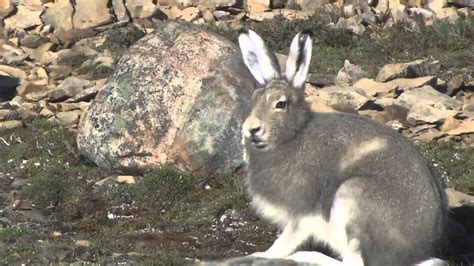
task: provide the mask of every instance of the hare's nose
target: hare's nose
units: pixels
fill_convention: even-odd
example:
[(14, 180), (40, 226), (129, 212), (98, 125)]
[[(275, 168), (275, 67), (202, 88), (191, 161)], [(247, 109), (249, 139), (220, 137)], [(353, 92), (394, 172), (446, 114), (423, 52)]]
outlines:
[(257, 127), (250, 128), (249, 131), (252, 136), (256, 136), (259, 131), (261, 130), (261, 126), (255, 126)]

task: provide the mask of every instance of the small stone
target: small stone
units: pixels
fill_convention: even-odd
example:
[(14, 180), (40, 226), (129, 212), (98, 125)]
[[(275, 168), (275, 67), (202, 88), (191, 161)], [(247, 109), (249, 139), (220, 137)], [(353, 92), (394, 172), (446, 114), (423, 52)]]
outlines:
[(214, 17), (220, 20), (226, 20), (230, 18), (230, 12), (229, 12), (222, 10), (215, 10), (213, 13)]
[(181, 19), (185, 21), (190, 22), (196, 19), (200, 16), (200, 12), (198, 8), (194, 7), (188, 7), (184, 9), (183, 9), (178, 17), (178, 19)]
[(47, 108), (43, 108), (40, 112), (40, 116), (43, 117), (48, 118), (52, 117), (55, 113)]
[(458, 13), (456, 8), (452, 7), (448, 7), (440, 10), (436, 15), (438, 19), (445, 20), (451, 23), (455, 23), (460, 17)]
[(363, 78), (363, 79), (358, 80), (353, 86), (362, 90), (368, 95), (372, 96), (376, 96), (376, 97), (394, 93), (398, 88), (398, 85), (394, 84), (385, 83), (377, 82), (372, 79)]
[(275, 13), (271, 12), (255, 12), (253, 13), (248, 14), (248, 15), (249, 18), (255, 21), (261, 21), (259, 22), (266, 20), (270, 20), (274, 19), (275, 15)]
[(89, 101), (93, 99), (97, 94), (99, 92), (103, 85), (103, 82), (102, 84), (98, 84), (94, 86), (83, 90), (71, 98), (66, 101), (68, 102), (80, 102)]
[(370, 101), (370, 98), (364, 94), (361, 90), (351, 87), (326, 87), (316, 91), (314, 94), (316, 98), (320, 99), (328, 105), (337, 110), (345, 111), (348, 110), (358, 110)]
[(214, 22), (215, 20), (213, 13), (208, 9), (205, 9), (201, 11), (203, 19), (207, 22)]
[(337, 86), (351, 86), (357, 81), (363, 78), (367, 77), (368, 74), (360, 67), (351, 63), (349, 60), (345, 60), (344, 63), (344, 67), (340, 69), (334, 81)]
[(247, 11), (251, 14), (254, 13), (258, 13), (270, 10), (270, 0), (247, 0), (246, 3), (246, 7)]
[(464, 121), (460, 123), (457, 127), (446, 132), (447, 134), (452, 135), (459, 135), (469, 133), (474, 133), (474, 120), (467, 120), (469, 121)]
[(338, 22), (335, 24), (336, 29), (341, 29), (346, 30), (356, 35), (362, 35), (365, 31), (365, 26), (362, 25), (359, 21), (356, 16), (347, 19), (345, 18), (339, 18)]
[(407, 78), (403, 78), (395, 79), (385, 83), (386, 84), (390, 86), (397, 86), (400, 91), (412, 90), (412, 89), (420, 87), (427, 85), (429, 85), (433, 87), (436, 85), (436, 78), (433, 76), (426, 76), (428, 77), (410, 78), (412, 79)]
[(442, 132), (446, 132), (457, 127), (461, 122), (453, 117), (451, 116), (450, 116), (446, 118), (443, 124), (440, 129)]
[(22, 5), (18, 5), (17, 8), (17, 13), (14, 15), (4, 20), (5, 27), (11, 29), (26, 29), (42, 24), (40, 17), (40, 16), (43, 11), (42, 10), (34, 11), (30, 10), (24, 6)]
[(315, 86), (322, 87), (330, 85), (334, 85), (334, 80), (336, 76), (331, 74), (324, 74), (310, 73), (308, 78), (307, 81), (308, 82)]
[(447, 84), (447, 87), (446, 94), (450, 96), (453, 96), (457, 94), (463, 87), (465, 79), (465, 77), (461, 75), (457, 75), (453, 77), (452, 78)]
[(83, 29), (87, 28), (94, 27), (106, 24), (112, 20), (112, 16), (109, 12), (108, 5), (109, 0), (96, 0), (92, 1), (88, 0), (75, 0), (75, 12), (73, 15), (73, 22), (74, 28), (79, 29)]
[(29, 34), (31, 35), (28, 35), (20, 41), (20, 44), (28, 48), (36, 48), (41, 45), (47, 42), (48, 42), (49, 38), (47, 37), (34, 34)]
[(382, 67), (374, 81), (382, 82), (386, 82), (394, 79), (401, 78), (412, 78), (436, 74), (439, 70), (441, 65), (439, 61), (427, 62), (424, 60), (416, 60), (416, 61), (405, 63), (388, 64)]
[(474, 1), (472, 0), (448, 0), (448, 3), (452, 5), (454, 5), (458, 7), (468, 7), (472, 9), (474, 9)]
[(74, 11), (73, 7), (70, 0), (58, 0), (46, 9), (42, 17), (46, 25), (51, 25), (56, 32), (61, 31), (67, 31), (73, 29), (73, 23), (72, 18)]
[(26, 72), (19, 68), (12, 67), (7, 65), (0, 65), (0, 72), (6, 73), (9, 76), (18, 78), (24, 80), (28, 77), (27, 76)]
[(76, 246), (86, 247), (90, 247), (91, 246), (91, 242), (87, 240), (78, 240), (75, 242)]
[(474, 196), (468, 195), (461, 192), (457, 191), (452, 188), (446, 188), (445, 190), (448, 200), (448, 202), (449, 206), (453, 208), (462, 206), (462, 205), (470, 203), (474, 203)]
[(107, 177), (107, 178), (102, 179), (94, 183), (94, 185), (99, 186), (114, 184), (116, 180), (117, 179), (115, 179), (111, 177)]
[(135, 184), (136, 182), (136, 181), (134, 176), (126, 175), (119, 175), (118, 177), (117, 175), (117, 179), (116, 177), (118, 183)]
[[(395, 100), (397, 104), (405, 107), (410, 109), (416, 104), (420, 104), (426, 106), (428, 106), (442, 110), (457, 110), (462, 107), (462, 103), (444, 94), (439, 92), (432, 87), (428, 85), (410, 90), (403, 93)], [(448, 115), (443, 116), (447, 117)]]
[(79, 110), (74, 110), (76, 111), (60, 112), (58, 113), (54, 116), (49, 118), (48, 121), (53, 125), (61, 125), (59, 126), (67, 127), (76, 126), (79, 121), (80, 116), (83, 112)]
[(124, 0), (112, 0), (113, 9), (116, 16), (119, 21), (130, 21), (131, 18), (130, 17), (127, 8), (125, 7)]
[(131, 17), (134, 18), (146, 18), (152, 16), (155, 12), (157, 10), (157, 6), (155, 5), (153, 0), (125, 0), (125, 5), (130, 13)]
[(4, 21), (3, 20), (4, 18), (11, 14), (11, 13), (14, 9), (14, 6), (11, 0), (0, 0), (0, 20)]
[(52, 60), (46, 61), (45, 62), (47, 53), (50, 50), (53, 45), (54, 44), (50, 42), (46, 42), (35, 49), (32, 49), (24, 47), (22, 48), (25, 52), (27, 54), (33, 59), (40, 61), (44, 64), (48, 64), (53, 61), (53, 58), (49, 58)]
[(11, 120), (13, 121), (6, 121), (0, 122), (0, 132), (7, 130), (18, 128), (23, 126), (23, 122), (21, 121)]
[(90, 81), (81, 79), (74, 77), (68, 77), (59, 84), (53, 91), (49, 92), (45, 95), (50, 101), (55, 102), (62, 101), (68, 98), (72, 97), (83, 90), (83, 89), (88, 88), (94, 85), (94, 83)]

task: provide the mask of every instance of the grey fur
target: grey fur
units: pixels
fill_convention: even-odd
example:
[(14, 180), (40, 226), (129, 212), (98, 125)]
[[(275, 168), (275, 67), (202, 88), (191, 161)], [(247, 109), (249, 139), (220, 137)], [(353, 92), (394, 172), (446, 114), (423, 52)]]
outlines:
[[(266, 146), (256, 146), (254, 137), (244, 136), (244, 143), (248, 160), (248, 191), (252, 199), (258, 197), (284, 209), (296, 220), (311, 214), (319, 213), (328, 221), (335, 195), (342, 184), (346, 187), (349, 194), (356, 202), (354, 215), (345, 228), (348, 239), (358, 239), (360, 243), (360, 251), (365, 265), (409, 265), (440, 255), (447, 218), (447, 208), (446, 197), (440, 180), (435, 177), (427, 162), (409, 140), (390, 128), (363, 117), (345, 113), (314, 113), (310, 111), (304, 99), (303, 90), (293, 88), (290, 81), (276, 78), (254, 92), (252, 113), (248, 116), (259, 121), (268, 134)], [(381, 140), (384, 145), (378, 150), (364, 154), (360, 159), (350, 158), (351, 151), (375, 140)], [(275, 101), (282, 97), (289, 100), (287, 108), (284, 112), (275, 112)]]

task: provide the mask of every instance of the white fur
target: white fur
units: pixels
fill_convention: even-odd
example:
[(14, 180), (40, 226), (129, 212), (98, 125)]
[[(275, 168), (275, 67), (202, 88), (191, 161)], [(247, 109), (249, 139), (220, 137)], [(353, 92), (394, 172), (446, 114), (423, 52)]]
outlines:
[(240, 34), (238, 38), (240, 47), (243, 57), (243, 61), (259, 84), (262, 85), (266, 84), (267, 82), (280, 76), (279, 72), (273, 66), (273, 62), (268, 50), (262, 39), (254, 32), (252, 30), (248, 30), (248, 34)]
[[(310, 237), (327, 244), (335, 251), (341, 253), (344, 265), (363, 265), (362, 259), (360, 253), (358, 240), (354, 239), (348, 239), (346, 233), (346, 226), (350, 219), (352, 212), (354, 202), (350, 199), (345, 197), (344, 191), (340, 192), (341, 197), (336, 197), (332, 207), (329, 221), (326, 221), (322, 215), (316, 213), (302, 217), (291, 217), (286, 209), (282, 208), (270, 203), (259, 196), (254, 196), (252, 202), (253, 205), (262, 216), (284, 227), (283, 232), (270, 248), (263, 253), (255, 255), (270, 258), (284, 258), (292, 254), (298, 246)], [(342, 190), (346, 190), (343, 184)], [(310, 254), (304, 254), (303, 257)]]
[(387, 145), (387, 140), (380, 138), (374, 138), (374, 139), (362, 142), (355, 145), (348, 150), (341, 160), (340, 165), (340, 169), (343, 170), (352, 165), (363, 158), (377, 151), (383, 150)]
[[(310, 37), (307, 37), (303, 46), (304, 47), (300, 47), (300, 43), (301, 33), (298, 33), (293, 39), (290, 48), (290, 52), (286, 63), (285, 70), (285, 76), (288, 81), (292, 82), (292, 85), (296, 88), (303, 88), (306, 80), (309, 68), (311, 58), (312, 46), (312, 42)], [(302, 53), (303, 55), (303, 60), (300, 65), (297, 65), (298, 56)]]

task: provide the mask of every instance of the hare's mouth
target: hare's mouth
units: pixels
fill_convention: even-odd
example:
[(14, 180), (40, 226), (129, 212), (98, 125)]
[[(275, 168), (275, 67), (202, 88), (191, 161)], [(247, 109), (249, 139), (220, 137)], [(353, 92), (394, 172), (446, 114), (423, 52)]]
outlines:
[(253, 137), (252, 139), (251, 137), (251, 143), (258, 149), (263, 149), (267, 146), (267, 142), (262, 140), (258, 138)]

